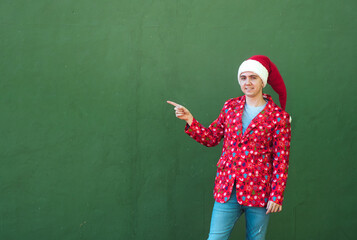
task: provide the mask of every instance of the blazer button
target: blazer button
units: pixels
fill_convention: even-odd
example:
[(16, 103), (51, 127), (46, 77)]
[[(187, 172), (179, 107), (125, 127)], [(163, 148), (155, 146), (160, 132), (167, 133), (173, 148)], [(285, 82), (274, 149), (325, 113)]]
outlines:
[(239, 142), (238, 147), (241, 147), (243, 145), (240, 143)]

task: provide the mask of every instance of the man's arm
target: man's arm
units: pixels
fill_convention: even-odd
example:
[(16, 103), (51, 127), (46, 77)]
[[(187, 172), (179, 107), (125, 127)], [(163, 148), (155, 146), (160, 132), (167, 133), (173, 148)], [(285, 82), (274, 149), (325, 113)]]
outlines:
[(202, 125), (195, 119), (193, 118), (192, 124), (186, 124), (185, 129), (185, 131), (187, 134), (198, 142), (208, 147), (212, 147), (218, 145), (224, 135), (224, 130), (225, 112), (228, 111), (227, 108), (227, 102), (226, 102), (223, 107), (220, 113), (220, 114), (216, 120), (210, 124), (208, 128), (206, 128)]
[(274, 132), (273, 137), (273, 175), (271, 179), (271, 191), (270, 195), (269, 200), (277, 204), (282, 205), (283, 200), (284, 192), (286, 185), (288, 175), (288, 171), (290, 151), (291, 132), (290, 117), (287, 113), (280, 113), (277, 119), (277, 125)]

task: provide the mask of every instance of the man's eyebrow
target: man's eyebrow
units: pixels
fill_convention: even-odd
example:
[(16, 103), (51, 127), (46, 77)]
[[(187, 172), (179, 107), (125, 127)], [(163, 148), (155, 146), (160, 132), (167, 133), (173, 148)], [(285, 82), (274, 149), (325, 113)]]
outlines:
[[(251, 74), (249, 75), (248, 76), (257, 77), (259, 76), (256, 74)], [(248, 77), (245, 75), (243, 75), (242, 73), (241, 77)]]

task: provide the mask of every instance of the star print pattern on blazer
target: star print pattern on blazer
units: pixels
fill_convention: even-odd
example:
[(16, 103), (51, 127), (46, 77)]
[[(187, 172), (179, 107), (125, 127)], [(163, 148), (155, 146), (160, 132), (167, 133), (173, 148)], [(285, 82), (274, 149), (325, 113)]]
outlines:
[(186, 123), (185, 132), (198, 142), (208, 147), (216, 146), (224, 138), (222, 153), (217, 165), (217, 172), (215, 180), (214, 193), (214, 197), (216, 201), (222, 203), (227, 202), (231, 194), (236, 179), (236, 190), (238, 203), (245, 206), (266, 207), (268, 201), (272, 201), (278, 204), (282, 205), (288, 174), (289, 157), (290, 151), (291, 127), (288, 114), (272, 101), (271, 95), (263, 94), (263, 96), (268, 102), (264, 109), (254, 118), (244, 133), (242, 133), (242, 118), (245, 102), (245, 96), (231, 99), (226, 102), (223, 107), (218, 118), (207, 128), (203, 127), (195, 118), (190, 126)]

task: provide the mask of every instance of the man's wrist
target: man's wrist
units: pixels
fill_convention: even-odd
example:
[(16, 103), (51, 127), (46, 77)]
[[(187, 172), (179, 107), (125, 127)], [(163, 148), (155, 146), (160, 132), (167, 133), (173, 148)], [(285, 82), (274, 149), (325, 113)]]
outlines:
[(186, 121), (189, 126), (191, 126), (191, 125), (193, 121), (193, 117), (191, 117), (187, 120)]

